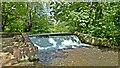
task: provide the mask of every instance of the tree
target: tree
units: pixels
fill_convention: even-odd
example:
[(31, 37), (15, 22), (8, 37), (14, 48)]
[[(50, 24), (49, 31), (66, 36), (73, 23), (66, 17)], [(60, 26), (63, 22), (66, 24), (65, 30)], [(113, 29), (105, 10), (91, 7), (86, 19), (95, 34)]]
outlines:
[(119, 7), (120, 7), (119, 4), (120, 2), (95, 2), (87, 3), (83, 2), (85, 3), (77, 2), (58, 2), (55, 4), (52, 3), (52, 4), (51, 8), (55, 9), (51, 12), (54, 14), (54, 18), (57, 22), (58, 21), (60, 20), (61, 22), (64, 21), (67, 23), (68, 23), (69, 26), (74, 27), (72, 30), (74, 33), (74, 31), (78, 31), (84, 33), (89, 34), (96, 37), (101, 38), (105, 38), (111, 40), (112, 44), (115, 45), (119, 45), (120, 41), (119, 42), (120, 36), (120, 28), (119, 21), (120, 23), (119, 16), (119, 12), (120, 14)]
[[(35, 30), (34, 28), (35, 26), (39, 25), (39, 28), (36, 29), (37, 30), (43, 30), (44, 33), (44, 31), (43, 27), (47, 27), (43, 24), (47, 24), (49, 22), (46, 20), (48, 18), (49, 17), (45, 16), (45, 13), (42, 17), (41, 14), (42, 13), (44, 9), (43, 10), (43, 6), (41, 2), (39, 3), (22, 2), (14, 2), (16, 3), (12, 2), (8, 3), (9, 2), (3, 2), (2, 5), (3, 9), (2, 14), (3, 19), (2, 17), (2, 27), (3, 31), (8, 32), (30, 32), (34, 30)], [(43, 23), (39, 20), (43, 20), (42, 21), (44, 20), (47, 21)], [(43, 17), (47, 18), (45, 19), (43, 19)], [(40, 27), (42, 29), (39, 29)], [(37, 24), (34, 24), (35, 23)]]

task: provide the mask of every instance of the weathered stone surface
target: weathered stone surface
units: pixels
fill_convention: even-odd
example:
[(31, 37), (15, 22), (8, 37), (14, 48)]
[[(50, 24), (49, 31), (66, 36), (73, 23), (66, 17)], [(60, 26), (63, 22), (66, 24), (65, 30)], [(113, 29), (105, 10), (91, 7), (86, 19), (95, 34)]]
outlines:
[(15, 35), (21, 35), (21, 33), (19, 32), (0, 32), (0, 36), (3, 38), (12, 37)]
[(15, 35), (13, 38), (15, 42), (24, 42), (24, 40), (22, 36), (23, 35)]
[(12, 53), (13, 51), (12, 52), (13, 46), (7, 46), (3, 48), (3, 52), (8, 52)]
[(14, 57), (19, 58), (26, 57), (26, 56), (30, 58), (34, 57), (36, 54), (37, 49), (35, 49), (35, 48), (31, 46), (32, 47), (20, 46), (22, 47), (17, 46), (13, 48), (13, 53)]
[[(34, 46), (31, 42), (26, 42), (23, 36), (21, 35), (23, 34), (17, 34), (19, 35), (15, 34), (12, 33), (12, 35), (15, 35), (13, 37), (7, 36), (7, 39), (6, 37), (2, 38), (2, 48), (3, 46), (2, 50), (3, 54), (6, 53), (8, 53), (9, 51), (9, 58), (4, 59), (1, 61), (6, 61), (2, 63), (4, 67), (5, 66), (16, 65), (14, 66), (19, 65), (21, 65), (22, 62), (18, 62), (18, 60), (23, 60), (27, 60), (27, 62), (25, 61), (26, 63), (31, 64), (31, 63), (34, 64), (31, 62), (29, 62), (29, 58), (33, 59), (33, 57), (34, 59), (37, 53), (37, 50), (38, 48)], [(3, 57), (7, 57), (8, 55), (4, 54), (6, 55), (2, 56)], [(27, 64), (22, 64), (23, 66)]]
[(31, 42), (30, 39), (29, 39), (27, 34), (26, 33), (22, 33), (22, 35), (25, 43), (26, 42)]
[(9, 52), (3, 53), (4, 52), (1, 53), (2, 57), (2, 65), (11, 65), (10, 60), (11, 62), (11, 54)]
[(74, 32), (74, 34), (76, 34), (82, 42), (83, 42), (93, 45), (106, 46), (112, 48), (120, 48), (120, 47), (114, 46), (112, 44), (110, 41), (111, 40), (107, 40), (102, 38), (93, 37), (89, 35), (78, 32)]

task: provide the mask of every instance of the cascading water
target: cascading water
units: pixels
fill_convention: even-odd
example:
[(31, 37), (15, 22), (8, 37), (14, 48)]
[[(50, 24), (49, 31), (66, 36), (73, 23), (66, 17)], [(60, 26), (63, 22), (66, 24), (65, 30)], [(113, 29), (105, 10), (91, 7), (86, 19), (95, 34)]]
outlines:
[[(39, 35), (30, 35), (29, 37), (33, 44), (38, 47), (39, 51), (39, 54), (38, 54), (42, 63), (46, 65), (50, 62), (48, 61), (50, 61), (55, 58), (60, 57), (66, 57), (64, 55), (56, 53), (56, 51), (67, 49), (71, 49), (79, 47), (87, 47), (85, 46), (90, 47), (92, 46), (87, 44), (81, 43), (81, 42), (77, 36), (75, 35), (70, 34), (72, 35), (56, 35), (58, 34), (54, 35), (50, 34), (52, 35), (41, 35), (37, 34)], [(52, 54), (55, 53), (57, 54)]]
[(75, 35), (70, 35), (66, 36), (51, 36), (45, 37), (47, 36), (43, 36), (37, 37), (39, 36), (33, 37), (35, 36), (31, 37), (30, 38), (33, 44), (39, 48), (41, 50), (47, 50), (52, 49), (50, 50), (54, 49), (52, 50), (57, 49), (55, 50), (59, 49), (70, 48), (74, 48), (82, 46), (89, 46), (91, 45), (81, 43), (81, 42), (77, 36)]
[(52, 36), (48, 37), (43, 37), (39, 38), (41, 37), (31, 38), (33, 37), (29, 38), (33, 41), (34, 45), (38, 45), (39, 47), (39, 49), (48, 49), (53, 48), (57, 49), (64, 48), (75, 45), (77, 46), (78, 45), (81, 43), (77, 38), (76, 36)]

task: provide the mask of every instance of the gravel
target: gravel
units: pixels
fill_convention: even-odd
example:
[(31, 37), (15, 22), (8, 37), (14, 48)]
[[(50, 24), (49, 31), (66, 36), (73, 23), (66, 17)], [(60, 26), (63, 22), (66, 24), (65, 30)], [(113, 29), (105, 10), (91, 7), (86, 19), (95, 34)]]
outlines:
[(117, 52), (111, 51), (103, 51), (99, 49), (95, 48), (75, 48), (77, 49), (72, 49), (61, 51), (60, 52), (68, 57), (64, 58), (56, 58), (52, 60), (49, 64), (49, 66), (118, 66), (118, 52), (116, 51)]

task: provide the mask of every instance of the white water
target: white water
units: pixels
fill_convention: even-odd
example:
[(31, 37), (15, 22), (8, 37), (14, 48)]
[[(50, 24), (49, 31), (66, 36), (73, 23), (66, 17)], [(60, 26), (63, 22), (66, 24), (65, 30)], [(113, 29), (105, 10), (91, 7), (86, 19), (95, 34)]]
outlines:
[(52, 38), (49, 38), (49, 42), (54, 45), (51, 47), (56, 47), (57, 45), (56, 46), (57, 42), (54, 42), (56, 41)]
[(33, 37), (30, 37), (30, 38), (34, 45), (38, 47), (39, 50), (43, 50), (52, 49), (50, 50), (55, 49), (57, 50), (58, 49), (70, 48), (83, 47), (92, 47), (92, 46), (87, 44), (81, 43), (81, 42), (76, 35), (69, 35), (65, 36), (57, 36), (43, 37), (35, 37), (37, 38)]

